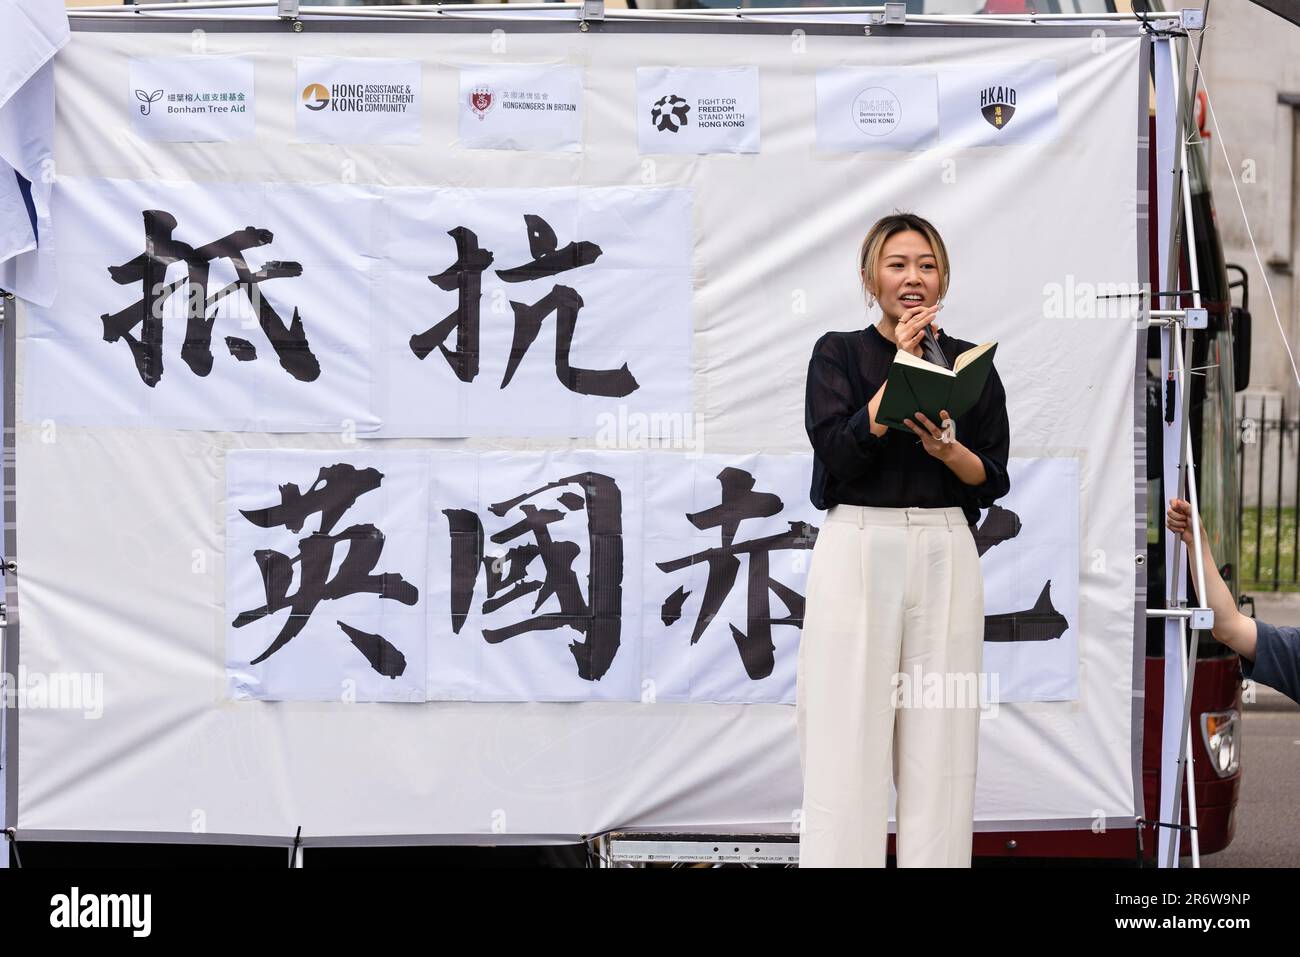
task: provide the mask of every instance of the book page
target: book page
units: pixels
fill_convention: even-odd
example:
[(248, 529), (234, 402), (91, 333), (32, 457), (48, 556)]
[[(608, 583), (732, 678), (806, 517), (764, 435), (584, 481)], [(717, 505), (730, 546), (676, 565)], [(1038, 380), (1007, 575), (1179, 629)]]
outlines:
[(954, 370), (958, 372), (982, 355), (991, 348), (996, 346), (997, 342), (989, 342), (975, 347), (964, 352), (958, 356), (954, 364)]
[(900, 350), (896, 355), (894, 361), (898, 363), (925, 371), (955, 377), (955, 371), (947, 369), (908, 352)]

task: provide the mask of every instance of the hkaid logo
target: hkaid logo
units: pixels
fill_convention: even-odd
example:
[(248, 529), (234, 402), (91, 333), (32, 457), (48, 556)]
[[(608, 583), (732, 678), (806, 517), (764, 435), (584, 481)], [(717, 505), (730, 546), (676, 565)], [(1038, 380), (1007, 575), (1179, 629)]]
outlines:
[(984, 87), (980, 93), (980, 100), (981, 112), (988, 123), (996, 129), (1002, 129), (1009, 123), (1015, 113), (1016, 105), (1016, 91), (1013, 87), (999, 85)]
[(314, 82), (306, 85), (302, 92), (303, 105), (314, 112), (328, 109), (332, 112), (406, 113), (415, 100), (415, 94), (410, 84), (392, 83), (335, 83), (328, 86)]

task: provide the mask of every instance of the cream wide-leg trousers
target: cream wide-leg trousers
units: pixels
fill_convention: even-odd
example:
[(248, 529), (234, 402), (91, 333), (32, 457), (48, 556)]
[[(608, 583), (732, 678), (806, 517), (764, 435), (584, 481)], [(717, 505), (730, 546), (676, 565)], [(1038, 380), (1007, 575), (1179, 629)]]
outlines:
[(899, 866), (966, 867), (970, 866), (979, 724), (978, 690), (984, 632), (982, 575), (974, 537), (960, 508), (879, 508), (839, 505), (830, 508), (813, 549), (798, 662), (796, 712), (804, 788), (800, 836), (800, 867), (885, 866), (890, 774), (897, 790), (896, 860)]

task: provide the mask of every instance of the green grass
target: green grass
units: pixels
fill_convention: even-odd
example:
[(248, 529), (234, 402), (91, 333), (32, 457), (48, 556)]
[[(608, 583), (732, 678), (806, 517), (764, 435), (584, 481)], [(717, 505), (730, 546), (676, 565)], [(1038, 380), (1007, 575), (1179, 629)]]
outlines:
[[(1295, 558), (1295, 546), (1297, 515), (1295, 508), (1282, 508), (1281, 513), (1281, 538), (1276, 565), (1274, 560), (1278, 520), (1278, 510), (1265, 506), (1262, 511), (1262, 522), (1258, 521), (1255, 507), (1244, 507), (1242, 516), (1240, 581), (1242, 590), (1272, 591), (1274, 577), (1281, 579), (1277, 591), (1300, 591), (1300, 582), (1292, 581)], [(1255, 555), (1257, 538), (1260, 545), (1259, 567), (1257, 569)]]

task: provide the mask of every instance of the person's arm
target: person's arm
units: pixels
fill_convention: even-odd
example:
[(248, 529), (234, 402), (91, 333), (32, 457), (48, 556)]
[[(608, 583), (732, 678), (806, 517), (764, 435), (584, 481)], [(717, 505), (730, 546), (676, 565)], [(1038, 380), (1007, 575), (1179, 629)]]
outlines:
[(845, 357), (839, 353), (839, 344), (832, 333), (820, 339), (814, 348), (808, 371), (805, 408), (805, 427), (815, 454), (830, 472), (838, 478), (849, 479), (861, 477), (869, 473), (876, 459), (888, 442), (887, 436), (873, 429), (874, 421), (871, 403), (856, 408)]
[(1276, 626), (1264, 621), (1254, 621), (1257, 636), (1254, 661), (1244, 660), (1242, 664), (1243, 676), (1279, 691), (1300, 704), (1300, 628), (1289, 626)]
[[(1256, 656), (1257, 629), (1255, 620), (1243, 614), (1237, 607), (1230, 590), (1220, 575), (1202, 522), (1200, 529), (1201, 551), (1207, 593), (1202, 597), (1206, 605), (1213, 610), (1215, 620), (1213, 636), (1252, 662)], [(1195, 585), (1196, 580), (1194, 554), (1191, 550), (1195, 547), (1191, 527), (1191, 507), (1189, 502), (1174, 498), (1166, 515), (1168, 529), (1181, 536), (1188, 549), (1189, 577)]]
[(868, 403), (870, 430), (873, 435), (880, 437), (885, 436), (889, 430), (889, 426), (877, 423), (878, 410), (888, 381), (882, 383)]

